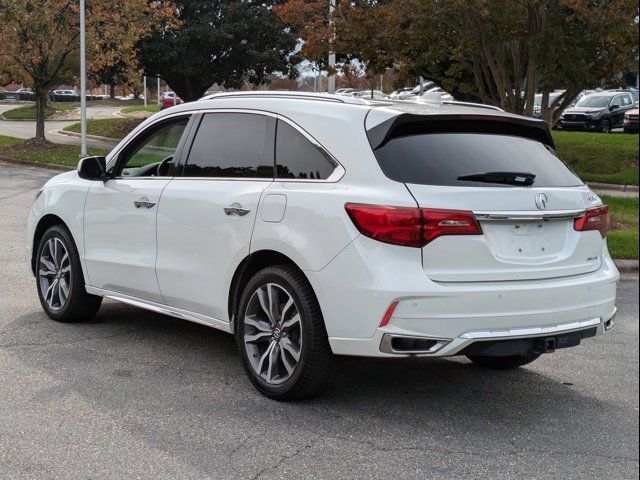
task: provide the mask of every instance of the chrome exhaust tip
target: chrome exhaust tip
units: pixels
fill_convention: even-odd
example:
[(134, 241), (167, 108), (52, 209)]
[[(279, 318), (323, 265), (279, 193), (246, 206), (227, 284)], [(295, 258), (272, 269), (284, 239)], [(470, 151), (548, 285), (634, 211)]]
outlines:
[(617, 312), (617, 308), (616, 308), (611, 316), (606, 319), (603, 321), (605, 332), (609, 331), (614, 328), (615, 324), (615, 319)]
[(451, 342), (451, 339), (424, 337), (408, 336), (392, 334), (387, 333), (383, 335), (380, 346), (380, 351), (387, 354), (406, 355), (428, 355), (436, 353), (449, 343)]

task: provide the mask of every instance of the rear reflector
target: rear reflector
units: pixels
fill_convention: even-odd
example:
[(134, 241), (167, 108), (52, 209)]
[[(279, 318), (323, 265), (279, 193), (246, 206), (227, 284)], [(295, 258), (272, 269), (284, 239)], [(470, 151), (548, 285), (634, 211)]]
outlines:
[(380, 324), (380, 327), (383, 327), (387, 325), (393, 314), (399, 302), (395, 301), (390, 305), (385, 314)]
[(469, 211), (412, 208), (349, 203), (344, 206), (357, 229), (365, 236), (389, 244), (421, 248), (441, 236), (450, 235), (482, 235), (482, 230), (473, 213)]
[(581, 232), (588, 231), (599, 231), (603, 239), (606, 238), (610, 225), (610, 215), (608, 205), (604, 205), (594, 208), (588, 209), (583, 217), (576, 219), (574, 223), (574, 229)]

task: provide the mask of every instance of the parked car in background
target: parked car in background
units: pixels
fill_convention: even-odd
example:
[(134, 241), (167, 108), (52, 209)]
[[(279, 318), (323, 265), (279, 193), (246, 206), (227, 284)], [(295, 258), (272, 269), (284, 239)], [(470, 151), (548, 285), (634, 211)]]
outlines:
[(624, 117), (623, 128), (625, 133), (639, 133), (639, 115), (640, 109), (636, 108), (626, 112)]
[(373, 90), (375, 91), (367, 90), (360, 90), (362, 91), (353, 92), (351, 96), (358, 98), (362, 98), (366, 100), (387, 100), (390, 98), (385, 93), (379, 90)]
[(75, 97), (79, 96), (79, 93), (75, 90), (71, 90), (63, 89), (61, 90), (55, 90), (51, 91), (51, 95), (58, 96), (64, 96)]
[[(250, 379), (261, 393), (278, 400), (303, 398), (319, 392), (330, 373), (331, 354), (385, 358), (465, 356), (482, 368), (517, 369), (559, 349), (572, 347), (613, 327), (619, 274), (607, 248), (608, 208), (553, 152), (554, 141), (545, 122), (478, 106), (393, 103), (376, 105), (358, 98), (307, 93), (262, 91), (220, 94), (158, 113), (140, 125), (107, 156), (82, 159), (77, 170), (52, 178), (37, 195), (28, 219), (26, 254), (43, 310), (54, 320), (68, 322), (91, 319), (98, 310), (103, 297), (210, 326), (235, 335), (240, 358)], [(509, 378), (528, 389), (531, 381), (524, 375)]]
[(556, 127), (562, 130), (575, 130), (598, 131), (609, 133), (613, 128), (622, 127), (625, 113), (634, 108), (634, 102), (631, 93), (627, 91), (605, 91), (585, 96), (574, 107), (566, 109)]
[(340, 88), (335, 91), (335, 94), (340, 95), (344, 95), (349, 94), (355, 91), (355, 89), (353, 88)]
[[(541, 118), (542, 103), (543, 93), (539, 93), (534, 96), (533, 117), (536, 118)], [(564, 93), (564, 90), (557, 90), (559, 91), (550, 92), (548, 100), (548, 108), (552, 105), (554, 101)]]
[(449, 93), (445, 91), (439, 87), (432, 87), (424, 92), (422, 95), (415, 97), (425, 101), (432, 101), (435, 99), (440, 102), (450, 102), (454, 101), (454, 97)]
[(160, 106), (161, 110), (162, 110), (184, 103), (174, 92), (165, 92), (161, 97)]
[(414, 87), (403, 87), (405, 88), (396, 89), (388, 96), (392, 99), (399, 99), (400, 96), (409, 94), (414, 91)]
[(30, 88), (24, 88), (24, 87), (15, 91), (15, 93), (31, 94), (35, 94), (35, 92)]

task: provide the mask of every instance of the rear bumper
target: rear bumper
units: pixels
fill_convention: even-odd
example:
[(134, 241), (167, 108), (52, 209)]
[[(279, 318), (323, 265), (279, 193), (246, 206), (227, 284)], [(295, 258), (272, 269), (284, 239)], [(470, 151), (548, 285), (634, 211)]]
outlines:
[[(442, 356), (456, 355), (474, 342), (503, 339), (543, 337), (557, 334), (596, 328), (596, 336), (604, 333), (606, 324), (615, 314), (616, 291), (619, 273), (605, 248), (600, 269), (592, 273), (548, 280), (463, 283), (438, 283), (430, 281), (423, 272), (419, 251), (398, 246), (393, 258), (383, 258), (389, 246), (379, 247), (371, 240), (359, 237), (322, 271), (307, 273), (321, 304), (332, 350), (335, 354), (374, 357), (391, 357), (417, 355)], [(386, 327), (380, 327), (380, 322), (390, 305), (397, 300), (398, 304)], [(417, 339), (417, 342), (404, 342), (405, 352), (393, 348), (393, 338)]]

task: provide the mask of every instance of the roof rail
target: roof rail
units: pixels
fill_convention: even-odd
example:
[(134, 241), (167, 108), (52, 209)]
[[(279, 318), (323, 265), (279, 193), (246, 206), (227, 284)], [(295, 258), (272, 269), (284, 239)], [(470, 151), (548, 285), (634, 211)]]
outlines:
[(237, 97), (248, 98), (267, 98), (290, 99), (298, 99), (324, 101), (357, 105), (367, 105), (370, 103), (363, 99), (324, 93), (288, 91), (274, 91), (264, 90), (262, 91), (245, 91), (217, 93), (205, 96), (199, 100), (212, 100)]
[(448, 105), (454, 105), (471, 107), (489, 109), (491, 110), (505, 112), (502, 108), (492, 105), (469, 102), (456, 101), (454, 100), (452, 101), (444, 101), (441, 103)]

